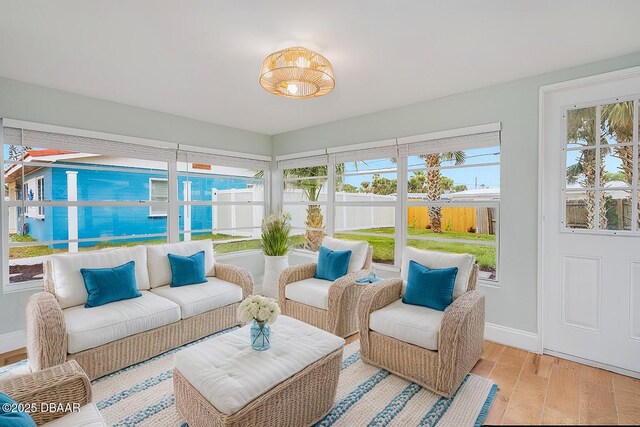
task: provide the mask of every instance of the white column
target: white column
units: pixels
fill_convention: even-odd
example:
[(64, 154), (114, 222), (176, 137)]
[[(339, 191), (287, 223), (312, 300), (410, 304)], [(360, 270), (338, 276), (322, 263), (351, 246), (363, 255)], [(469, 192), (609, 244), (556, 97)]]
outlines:
[[(231, 205), (231, 228), (236, 228), (237, 224), (236, 215), (236, 205)], [(230, 200), (228, 201), (232, 202), (236, 202), (236, 193), (233, 189), (229, 194)]]
[[(192, 205), (184, 205), (184, 211), (183, 230), (191, 230), (192, 226), (191, 222), (191, 218)], [(191, 181), (187, 180), (188, 181), (183, 182), (183, 187), (184, 201), (190, 202), (192, 200), (191, 195)], [(184, 234), (184, 241), (191, 241), (191, 232), (185, 231)]]
[[(219, 224), (218, 222), (219, 218), (218, 206), (213, 205), (212, 208), (212, 228), (214, 229), (218, 228)], [(212, 188), (212, 202), (216, 202), (218, 198), (217, 195), (218, 190), (216, 188)]]
[(169, 198), (167, 217), (167, 238), (169, 243), (174, 243), (179, 242), (179, 216), (178, 193), (178, 185), (177, 162), (171, 160), (168, 164), (168, 200)]
[[(78, 240), (78, 217), (77, 206), (68, 206), (68, 240)], [(67, 181), (67, 201), (77, 201), (77, 171), (66, 171)], [(71, 252), (78, 252), (78, 242), (69, 242), (68, 251)]]

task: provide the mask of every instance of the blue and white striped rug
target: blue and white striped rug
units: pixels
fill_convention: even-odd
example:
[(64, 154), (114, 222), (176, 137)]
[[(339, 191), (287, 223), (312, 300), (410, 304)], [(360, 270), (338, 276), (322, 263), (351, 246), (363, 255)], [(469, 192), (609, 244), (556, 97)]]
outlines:
[[(341, 374), (334, 408), (316, 425), (321, 426), (440, 426), (478, 426), (482, 424), (496, 393), (497, 386), (489, 380), (472, 374), (468, 375), (452, 399), (446, 399), (378, 368), (365, 364), (360, 360), (359, 343), (355, 342), (345, 348)], [(173, 354), (181, 349), (176, 349), (146, 361), (93, 381), (94, 400), (108, 425), (119, 426), (154, 426), (185, 427), (185, 423), (175, 409), (172, 382)]]

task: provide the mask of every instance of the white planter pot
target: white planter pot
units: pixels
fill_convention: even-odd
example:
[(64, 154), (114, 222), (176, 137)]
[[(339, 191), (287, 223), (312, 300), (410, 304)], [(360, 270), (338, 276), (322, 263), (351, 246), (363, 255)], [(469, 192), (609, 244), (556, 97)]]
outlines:
[(288, 261), (288, 255), (282, 256), (268, 256), (264, 256), (265, 261), (264, 274), (262, 289), (264, 295), (275, 298), (278, 294), (278, 286), (280, 274), (289, 266)]

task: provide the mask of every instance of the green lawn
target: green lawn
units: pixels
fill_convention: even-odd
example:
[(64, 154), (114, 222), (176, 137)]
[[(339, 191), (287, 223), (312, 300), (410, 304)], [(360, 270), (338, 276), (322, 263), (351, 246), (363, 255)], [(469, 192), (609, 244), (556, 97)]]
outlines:
[[(473, 244), (453, 242), (432, 241), (413, 239), (409, 237), (414, 235), (435, 237), (445, 239), (458, 239), (488, 241), (495, 241), (495, 235), (489, 235), (470, 233), (445, 231), (439, 235), (427, 229), (409, 228), (408, 246), (423, 249), (457, 253), (469, 253), (475, 255), (480, 268), (485, 271), (495, 272), (496, 264), (496, 248), (492, 245)], [(394, 239), (380, 236), (367, 236), (345, 233), (337, 233), (335, 237), (351, 240), (364, 240), (374, 247), (374, 253), (373, 257), (375, 262), (392, 264), (394, 260)], [(394, 235), (395, 230), (391, 228), (372, 228), (358, 231), (370, 233)]]

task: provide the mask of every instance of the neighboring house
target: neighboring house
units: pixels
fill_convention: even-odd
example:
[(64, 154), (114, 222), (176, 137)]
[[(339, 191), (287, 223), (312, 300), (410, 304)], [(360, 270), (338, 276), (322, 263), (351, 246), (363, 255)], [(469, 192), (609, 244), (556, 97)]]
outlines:
[[(68, 200), (69, 185), (68, 180), (69, 173), (75, 173), (75, 189), (78, 201), (168, 201), (168, 190), (166, 164), (159, 162), (150, 162), (81, 153), (39, 149), (27, 151), (24, 156), (24, 172), (21, 164), (15, 164), (5, 170), (5, 178), (9, 200), (60, 201)], [(147, 206), (81, 206), (77, 208), (79, 239), (109, 237), (116, 241), (119, 236), (165, 233), (167, 229), (167, 214), (164, 208)], [(9, 232), (24, 232), (39, 241), (68, 240), (69, 233), (68, 208), (56, 206), (26, 207), (24, 218), (20, 208), (9, 209), (9, 223), (15, 226)], [(245, 193), (251, 192), (252, 182), (245, 177), (252, 177), (253, 172), (247, 169), (242, 175), (238, 175), (238, 170), (206, 165), (189, 165), (190, 201), (213, 201), (220, 194), (226, 194), (235, 189)], [(210, 230), (216, 226), (215, 222), (219, 214), (213, 206), (191, 206), (190, 224), (185, 228), (193, 230)], [(185, 200), (186, 176), (179, 176), (178, 188), (179, 200)], [(184, 229), (184, 207), (180, 207), (180, 230)], [(30, 162), (55, 164), (55, 166), (32, 166)], [(93, 246), (97, 242), (81, 242), (79, 246)], [(237, 226), (252, 226), (257, 224), (241, 224)], [(66, 243), (51, 246), (66, 247)], [(90, 169), (86, 166), (101, 168)]]

